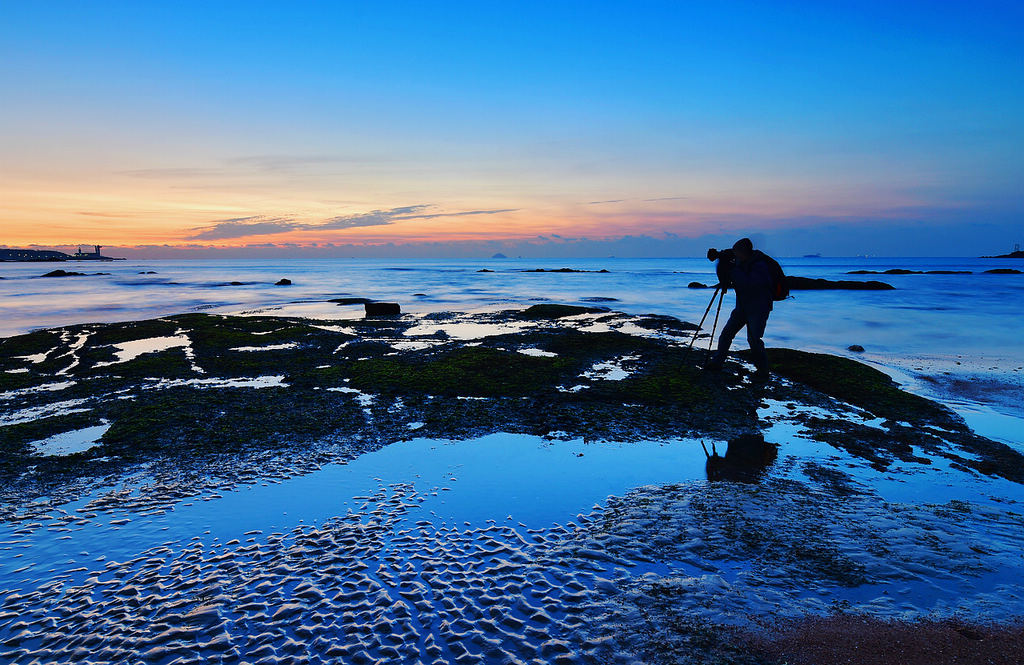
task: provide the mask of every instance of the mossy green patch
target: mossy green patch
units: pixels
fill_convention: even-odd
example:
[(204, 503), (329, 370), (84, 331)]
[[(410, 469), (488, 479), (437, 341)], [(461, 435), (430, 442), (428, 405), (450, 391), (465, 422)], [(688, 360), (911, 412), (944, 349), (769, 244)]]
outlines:
[(483, 347), (465, 347), (454, 351), (412, 358), (376, 358), (351, 363), (351, 387), (370, 392), (405, 393), (422, 393), (455, 396), (514, 396), (529, 395), (551, 388), (569, 376), (575, 364), (562, 358), (535, 357)]
[(570, 329), (562, 331), (545, 331), (509, 336), (510, 341), (515, 340), (521, 343), (525, 340), (546, 351), (556, 353), (561, 357), (577, 359), (581, 361), (609, 360), (616, 356), (631, 354), (658, 349), (664, 344), (649, 339), (628, 335), (617, 331), (601, 332), (585, 332)]
[(156, 352), (142, 354), (131, 360), (115, 364), (95, 370), (95, 373), (103, 372), (112, 376), (133, 379), (156, 378), (184, 378), (197, 376), (190, 362), (182, 348), (178, 347)]
[(349, 396), (336, 393), (298, 391), (288, 388), (263, 388), (258, 390), (246, 388), (196, 389), (186, 386), (146, 392), (133, 402), (120, 404), (113, 423), (102, 439), (105, 449), (131, 459), (143, 458), (155, 451), (178, 455), (194, 451), (237, 451), (256, 446), (308, 440), (341, 431), (354, 432), (364, 425), (365, 420), (361, 410)]
[(281, 375), (310, 368), (320, 361), (319, 355), (304, 349), (285, 349), (272, 352), (256, 351), (252, 352), (238, 351), (227, 351), (221, 354), (197, 356), (197, 363), (209, 376), (234, 377), (251, 377), (265, 375)]
[(12, 391), (35, 386), (44, 383), (46, 379), (37, 375), (33, 372), (25, 372), (11, 373), (4, 371), (0, 371), (0, 392), (5, 391)]
[(45, 330), (0, 339), (0, 361), (6, 368), (6, 363), (15, 359), (20, 356), (33, 355), (48, 352), (60, 343), (60, 337), (55, 331)]
[(199, 313), (191, 313), (166, 317), (166, 320), (174, 322), (182, 328), (197, 331), (215, 329), (227, 329), (252, 333), (260, 333), (275, 330), (285, 325), (285, 319), (275, 317), (237, 316), (215, 315)]

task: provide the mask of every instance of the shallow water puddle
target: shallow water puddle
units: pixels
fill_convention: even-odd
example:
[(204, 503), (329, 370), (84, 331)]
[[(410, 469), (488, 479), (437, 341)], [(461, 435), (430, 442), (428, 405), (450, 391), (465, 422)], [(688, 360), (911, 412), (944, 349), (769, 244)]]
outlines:
[(405, 331), (405, 335), (411, 337), (421, 337), (434, 335), (441, 331), (450, 338), (458, 340), (469, 340), (492, 336), (513, 334), (528, 328), (533, 324), (522, 322), (512, 322), (496, 324), (473, 322), (448, 322), (444, 323), (430, 323), (414, 326)]
[[(427, 439), (398, 442), (344, 464), (330, 464), (313, 473), (276, 483), (241, 487), (209, 501), (184, 502), (165, 514), (98, 516), (79, 529), (39, 529), (19, 539), (11, 526), (0, 528), (0, 541), (16, 540), (19, 544), (0, 560), (0, 584), (8, 588), (35, 585), (79, 567), (91, 567), (99, 554), (109, 560), (129, 560), (145, 549), (203, 534), (204, 542), (232, 540), (250, 531), (289, 531), (297, 524), (319, 524), (353, 510), (373, 510), (366, 501), (383, 486), (409, 484), (424, 496), (417, 509), (409, 511), (406, 527), (421, 519), (440, 525), (485, 527), (489, 520), (515, 527), (546, 528), (572, 519), (610, 496), (644, 484), (688, 481), (703, 478), (705, 458), (698, 442), (689, 440), (624, 444), (551, 441), (528, 435), (496, 434), (473, 440), (455, 442)], [(11, 573), (26, 564), (10, 555), (30, 551), (34, 571), (48, 570), (46, 575)], [(65, 507), (70, 514), (85, 507), (87, 499)]]
[(255, 377), (186, 379), (160, 379), (153, 387), (158, 389), (188, 385), (203, 388), (233, 388), (237, 387), (248, 388), (285, 387), (289, 386), (284, 381), (284, 375), (267, 375)]
[(85, 451), (97, 445), (101, 437), (109, 428), (109, 424), (104, 424), (61, 433), (44, 439), (33, 442), (29, 445), (33, 448), (34, 454), (42, 456), (62, 456)]
[(1024, 422), (1021, 418), (1001, 413), (988, 406), (970, 402), (946, 402), (947, 406), (955, 410), (974, 431), (980, 435), (1005, 443), (1020, 451), (1024, 451)]
[(30, 422), (46, 417), (88, 412), (90, 408), (75, 408), (89, 401), (85, 399), (72, 399), (20, 410), (0, 417), (0, 426), (6, 426)]
[(146, 353), (153, 353), (179, 347), (190, 347), (191, 343), (188, 337), (184, 335), (169, 336), (149, 338), (118, 343), (113, 345), (116, 349), (116, 359), (112, 361), (96, 363), (95, 368), (103, 367), (126, 362)]
[(0, 399), (5, 400), (18, 398), (27, 395), (42, 392), (56, 392), (76, 385), (77, 381), (62, 381), (12, 391), (0, 392)]
[(269, 351), (293, 349), (298, 348), (298, 344), (293, 342), (291, 343), (285, 343), (262, 346), (249, 346), (235, 347), (230, 349), (231, 351), (242, 352), (248, 352)]
[(552, 352), (532, 347), (519, 349), (518, 352), (524, 355), (536, 357), (557, 357), (557, 353)]
[(622, 381), (632, 373), (623, 367), (623, 363), (638, 360), (639, 356), (623, 356), (618, 358), (594, 364), (589, 370), (579, 375), (584, 378), (616, 381)]

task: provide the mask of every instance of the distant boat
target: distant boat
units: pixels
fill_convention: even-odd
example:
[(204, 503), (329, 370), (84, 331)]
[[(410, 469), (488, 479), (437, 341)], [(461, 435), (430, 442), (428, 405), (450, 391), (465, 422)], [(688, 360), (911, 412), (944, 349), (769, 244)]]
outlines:
[(807, 254), (803, 255), (803, 258), (820, 258), (823, 256), (819, 253), (815, 253), (813, 254)]

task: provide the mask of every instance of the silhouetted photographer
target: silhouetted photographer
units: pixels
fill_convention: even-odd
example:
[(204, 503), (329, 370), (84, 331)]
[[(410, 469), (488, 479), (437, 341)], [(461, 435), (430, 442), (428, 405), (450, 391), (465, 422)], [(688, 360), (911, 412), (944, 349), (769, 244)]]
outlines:
[(734, 337), (743, 327), (747, 327), (747, 337), (756, 371), (753, 378), (759, 381), (767, 380), (770, 376), (767, 356), (762, 338), (775, 300), (781, 300), (789, 295), (782, 270), (776, 261), (762, 252), (753, 249), (752, 241), (748, 238), (742, 238), (735, 243), (731, 250), (708, 249), (708, 260), (717, 260), (716, 272), (721, 290), (732, 288), (736, 295), (736, 304), (720, 335), (717, 352), (704, 368), (710, 370), (721, 370)]

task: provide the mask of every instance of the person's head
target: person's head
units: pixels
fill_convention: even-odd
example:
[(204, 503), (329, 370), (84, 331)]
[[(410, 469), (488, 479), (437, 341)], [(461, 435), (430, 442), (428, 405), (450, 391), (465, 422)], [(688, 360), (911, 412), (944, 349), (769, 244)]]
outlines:
[(715, 248), (709, 248), (707, 251), (707, 257), (709, 261), (716, 261), (719, 257), (719, 251)]
[(751, 259), (753, 252), (753, 246), (752, 241), (748, 238), (742, 238), (733, 244), (733, 250), (737, 259), (740, 261), (745, 261)]

